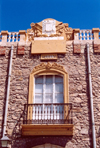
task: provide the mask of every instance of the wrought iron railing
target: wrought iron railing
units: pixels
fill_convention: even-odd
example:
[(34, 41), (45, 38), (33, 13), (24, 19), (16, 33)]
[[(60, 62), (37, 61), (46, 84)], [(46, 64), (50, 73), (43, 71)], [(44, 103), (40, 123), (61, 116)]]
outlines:
[(24, 115), (23, 124), (71, 124), (73, 123), (72, 118), (72, 104), (70, 103), (56, 103), (52, 104), (25, 104), (24, 107)]

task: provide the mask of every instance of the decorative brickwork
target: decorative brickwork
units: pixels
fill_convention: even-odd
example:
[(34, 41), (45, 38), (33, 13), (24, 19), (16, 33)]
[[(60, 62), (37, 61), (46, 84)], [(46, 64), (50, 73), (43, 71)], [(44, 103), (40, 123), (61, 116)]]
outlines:
[(0, 47), (0, 55), (5, 55), (6, 50), (5, 47), (1, 46)]
[(100, 44), (94, 44), (94, 52), (96, 53), (100, 53)]
[(79, 44), (74, 44), (74, 53), (81, 53), (81, 45)]
[(22, 46), (19, 46), (18, 49), (18, 54), (23, 55), (24, 53), (24, 48), (26, 47)]

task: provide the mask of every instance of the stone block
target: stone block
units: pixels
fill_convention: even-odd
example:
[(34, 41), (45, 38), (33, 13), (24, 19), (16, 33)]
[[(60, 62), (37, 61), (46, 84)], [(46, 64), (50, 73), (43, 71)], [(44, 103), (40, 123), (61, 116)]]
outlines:
[(14, 72), (15, 76), (21, 76), (22, 75), (22, 71), (20, 70), (15, 70)]
[(24, 46), (19, 46), (18, 49), (18, 54), (23, 55), (25, 53), (24, 48)]
[(81, 103), (82, 101), (80, 98), (76, 97), (75, 100), (76, 103)]
[(0, 46), (0, 55), (5, 55), (5, 51), (6, 51), (4, 47), (2, 46)]
[(83, 128), (83, 130), (82, 128), (80, 133), (84, 135), (87, 135), (88, 133), (88, 129)]
[(79, 44), (74, 44), (74, 51), (72, 52), (77, 53), (81, 53), (81, 45)]

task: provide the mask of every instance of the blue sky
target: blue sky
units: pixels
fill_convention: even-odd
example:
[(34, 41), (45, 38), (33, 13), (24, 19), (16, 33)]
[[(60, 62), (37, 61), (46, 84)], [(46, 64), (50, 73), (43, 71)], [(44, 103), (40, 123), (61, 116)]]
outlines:
[(0, 31), (3, 30), (13, 31), (26, 30), (29, 28), (31, 23), (34, 22), (34, 23), (42, 21), (44, 19), (49, 18), (53, 18), (64, 23), (68, 23), (70, 27), (75, 28), (85, 29), (100, 28), (100, 0), (0, 0)]

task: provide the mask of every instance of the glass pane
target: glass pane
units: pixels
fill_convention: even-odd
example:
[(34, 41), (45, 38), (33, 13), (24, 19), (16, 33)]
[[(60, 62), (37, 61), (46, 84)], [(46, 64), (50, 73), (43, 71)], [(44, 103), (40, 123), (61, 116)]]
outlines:
[(45, 94), (45, 99), (44, 103), (52, 103), (53, 101), (53, 95), (51, 94)]
[(55, 94), (55, 103), (63, 103), (63, 94)]
[(55, 84), (55, 93), (63, 93), (63, 84), (61, 83), (57, 83), (59, 84)]
[(43, 93), (43, 84), (35, 84), (35, 93)]
[(35, 84), (38, 83), (43, 83), (43, 76), (38, 76), (40, 77), (36, 77), (35, 80)]
[(45, 87), (45, 93), (53, 93), (53, 84), (46, 84)]
[(63, 82), (63, 77), (59, 76), (56, 75), (55, 78), (55, 83)]
[(42, 94), (35, 94), (35, 103), (43, 103), (43, 98)]
[(53, 83), (53, 76), (49, 75), (47, 75), (46, 78), (46, 83)]

